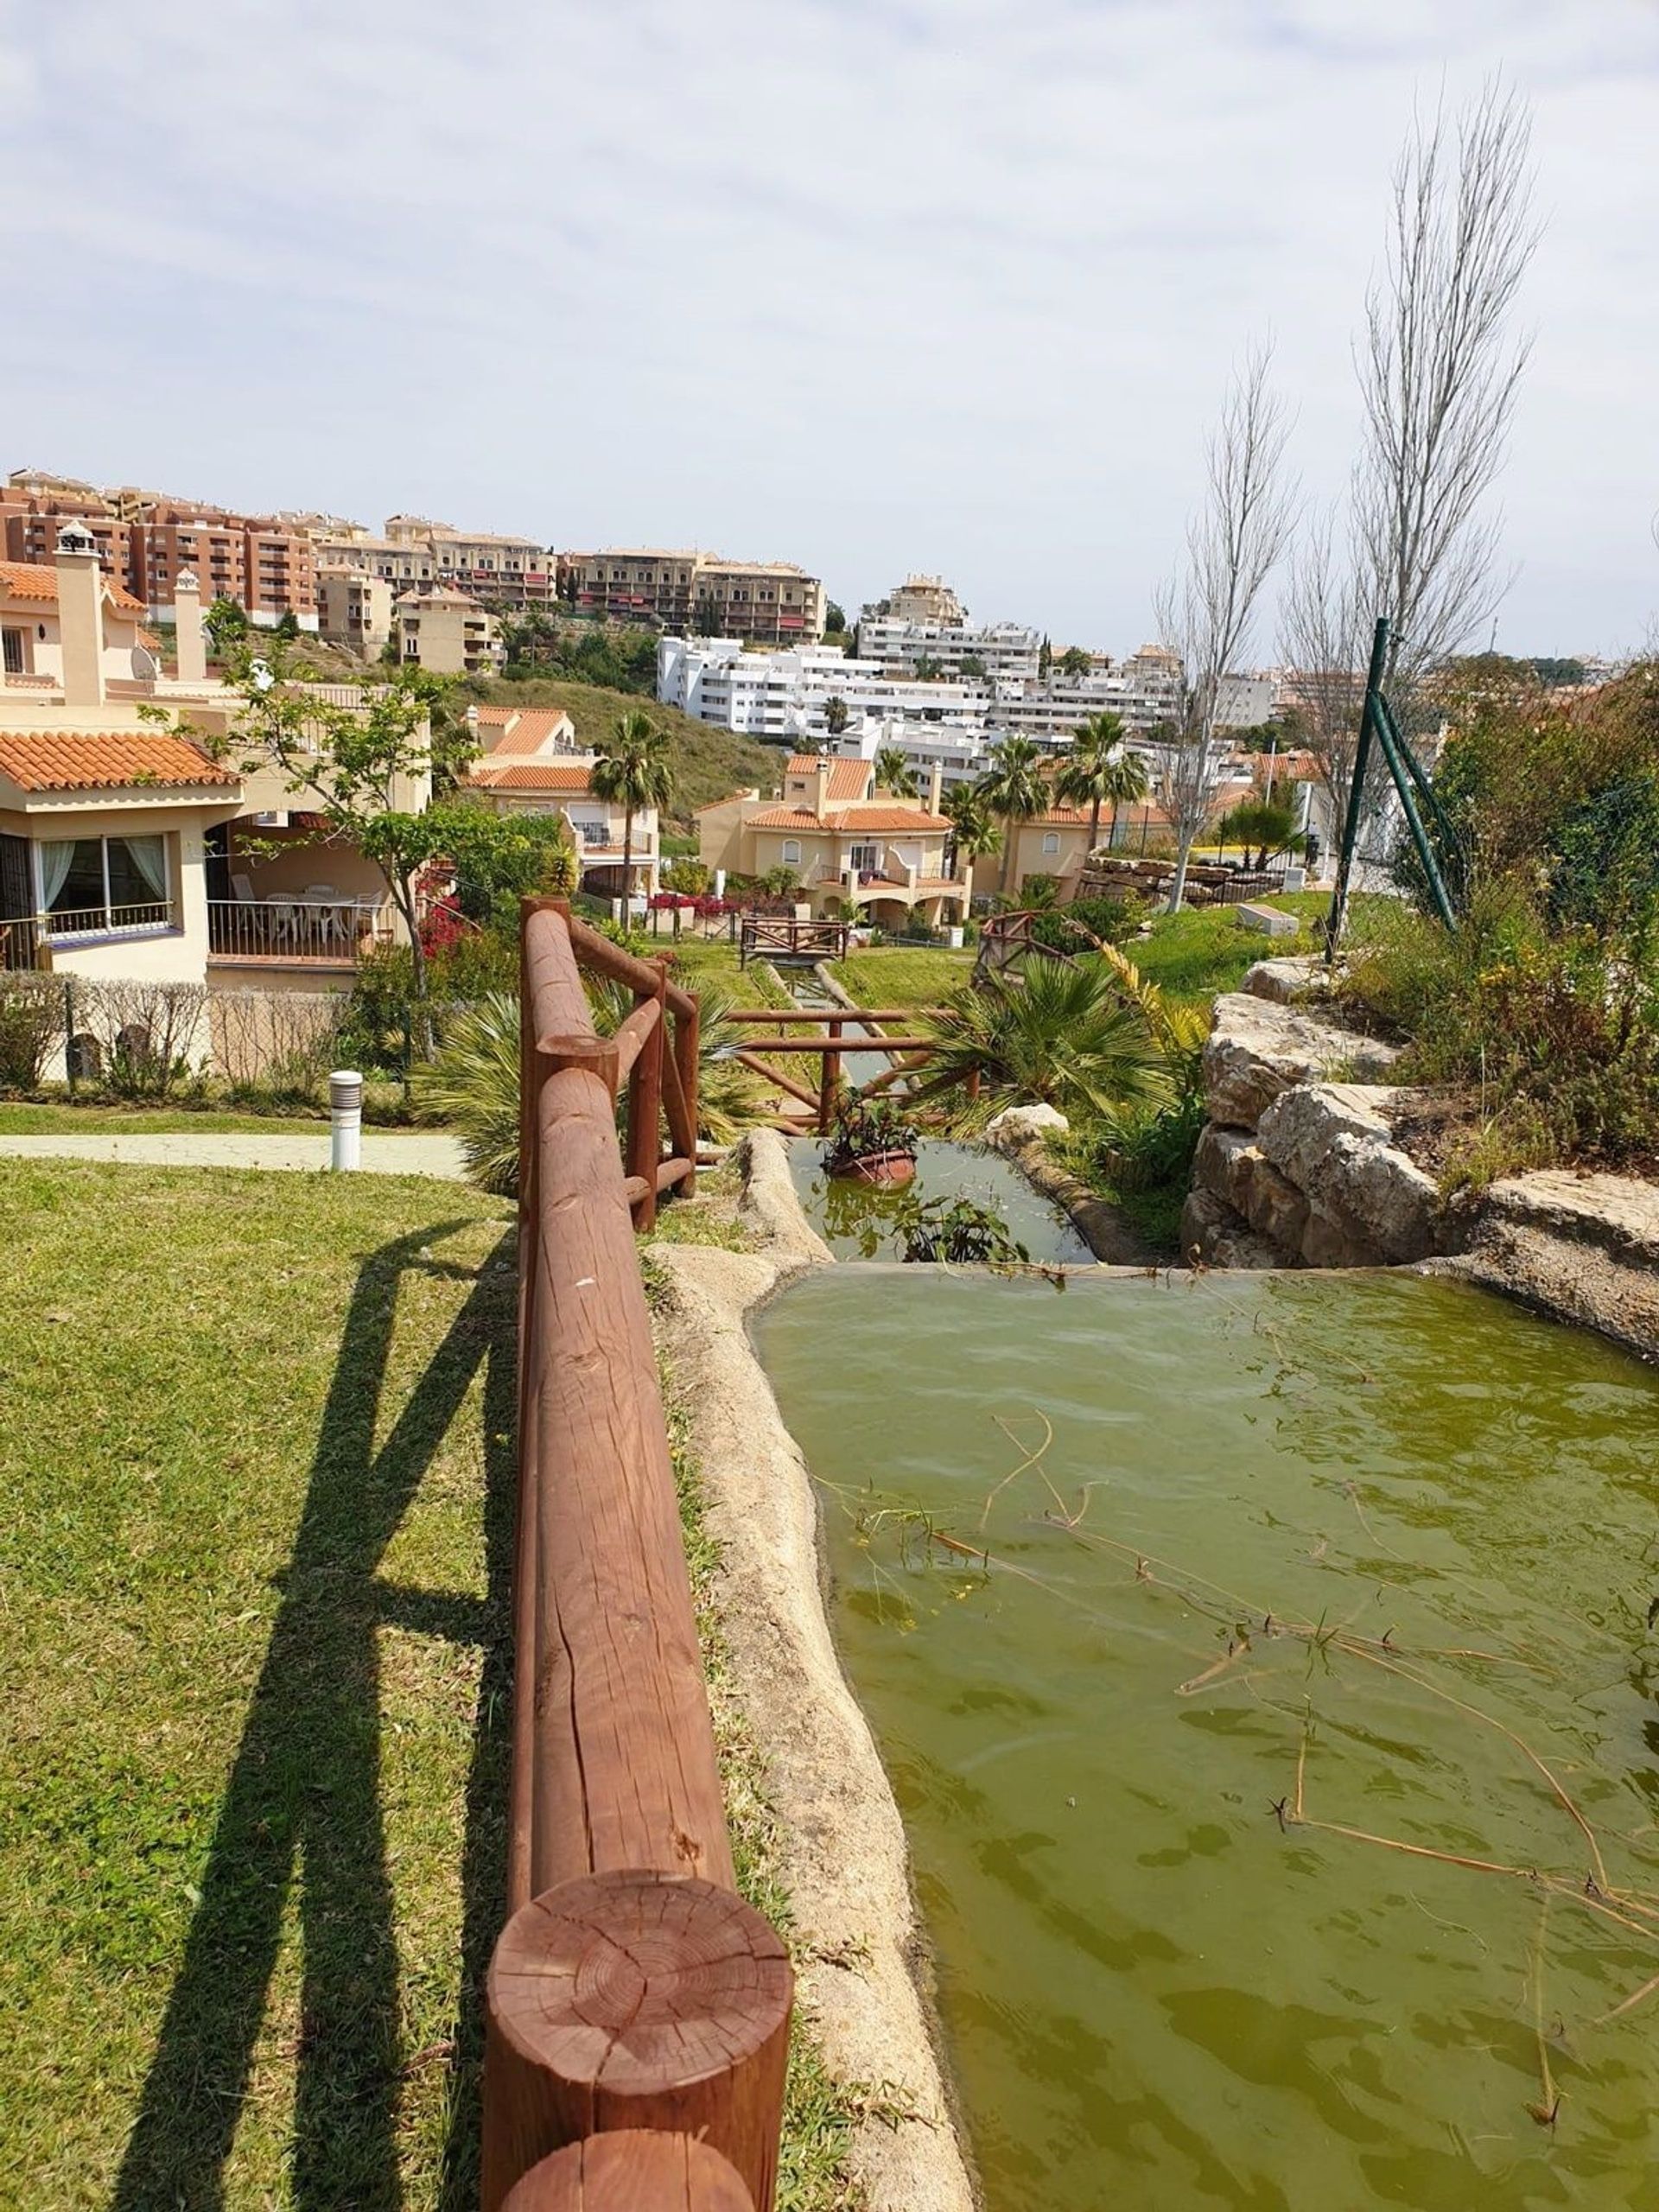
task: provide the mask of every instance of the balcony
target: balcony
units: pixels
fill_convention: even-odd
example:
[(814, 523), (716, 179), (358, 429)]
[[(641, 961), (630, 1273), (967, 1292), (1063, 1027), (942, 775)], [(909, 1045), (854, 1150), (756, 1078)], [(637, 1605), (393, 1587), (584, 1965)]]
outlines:
[(147, 937), (168, 933), (178, 926), (175, 906), (169, 899), (130, 905), (60, 911), (0, 919), (0, 970), (14, 971), (51, 968), (54, 947), (69, 948), (115, 938)]
[(369, 899), (334, 899), (295, 894), (207, 901), (209, 958), (217, 963), (244, 962), (263, 965), (301, 963), (351, 967), (372, 947), (392, 941), (391, 916), (383, 903)]

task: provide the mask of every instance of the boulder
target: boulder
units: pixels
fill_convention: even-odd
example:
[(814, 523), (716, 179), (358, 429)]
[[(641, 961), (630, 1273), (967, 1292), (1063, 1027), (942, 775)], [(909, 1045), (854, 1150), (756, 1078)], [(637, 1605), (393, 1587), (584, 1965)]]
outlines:
[(1251, 1232), (1249, 1224), (1211, 1191), (1195, 1187), (1188, 1195), (1182, 1213), (1179, 1235), (1183, 1260), (1212, 1267), (1262, 1270), (1284, 1265), (1283, 1257), (1272, 1243)]
[(1219, 996), (1203, 1062), (1209, 1119), (1224, 1126), (1254, 1129), (1262, 1112), (1282, 1092), (1296, 1086), (1325, 1081), (1336, 1075), (1374, 1082), (1383, 1077), (1399, 1056), (1397, 1049), (1342, 1027), (1327, 1018), (1245, 992)]
[(1204, 1131), (1194, 1159), (1193, 1185), (1214, 1194), (1251, 1232), (1274, 1248), (1282, 1264), (1299, 1258), (1310, 1208), (1304, 1196), (1265, 1156), (1259, 1144), (1246, 1132), (1210, 1125)]
[(1242, 989), (1245, 994), (1286, 1005), (1319, 998), (1329, 994), (1331, 973), (1320, 954), (1271, 957), (1256, 962), (1243, 978)]
[(1563, 1320), (1597, 1329), (1649, 1360), (1659, 1359), (1659, 1187), (1611, 1174), (1548, 1170), (1495, 1182), (1475, 1214), (1468, 1253), (1448, 1264), (1476, 1281), (1507, 1292)]
[(1395, 1144), (1385, 1109), (1401, 1096), (1388, 1088), (1339, 1084), (1297, 1085), (1284, 1090), (1262, 1112), (1255, 1138), (1266, 1163), (1300, 1194), (1308, 1209), (1300, 1241), (1300, 1255), (1313, 1266), (1352, 1266), (1419, 1261), (1442, 1249), (1440, 1194), (1436, 1181)]
[(990, 1120), (986, 1128), (987, 1136), (1018, 1144), (1049, 1133), (1064, 1134), (1069, 1130), (1069, 1121), (1064, 1114), (1045, 1103), (1007, 1108)]

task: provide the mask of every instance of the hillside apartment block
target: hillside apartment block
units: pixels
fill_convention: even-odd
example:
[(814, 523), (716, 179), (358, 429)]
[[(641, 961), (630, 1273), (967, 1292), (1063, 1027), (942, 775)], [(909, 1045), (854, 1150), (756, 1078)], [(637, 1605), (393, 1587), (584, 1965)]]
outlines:
[(19, 469), (0, 488), (0, 538), (6, 560), (41, 564), (53, 562), (59, 531), (66, 522), (82, 522), (92, 535), (102, 566), (142, 602), (153, 620), (173, 620), (177, 576), (185, 570), (196, 575), (205, 599), (235, 599), (256, 624), (270, 627), (291, 613), (302, 628), (318, 627), (315, 551), (308, 537), (278, 518), (245, 515), (180, 500), (166, 493), (130, 487), (105, 490), (78, 480)]
[(480, 603), (516, 613), (553, 607), (557, 595), (557, 563), (553, 555), (534, 539), (505, 534), (466, 531), (418, 516), (399, 514), (389, 518), (380, 536), (332, 518), (319, 518), (314, 542), (321, 574), (353, 574), (380, 579), (390, 587), (391, 598), (427, 589), (463, 590)]
[(560, 568), (571, 603), (584, 611), (629, 621), (647, 621), (668, 632), (706, 631), (707, 634), (774, 645), (815, 644), (823, 635), (826, 601), (823, 583), (793, 563), (730, 561), (701, 550), (615, 550), (561, 554)]

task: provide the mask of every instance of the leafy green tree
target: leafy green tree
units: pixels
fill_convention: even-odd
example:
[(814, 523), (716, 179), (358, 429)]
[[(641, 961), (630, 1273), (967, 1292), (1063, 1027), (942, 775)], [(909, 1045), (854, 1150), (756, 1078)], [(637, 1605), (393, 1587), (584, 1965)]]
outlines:
[(963, 680), (973, 679), (983, 680), (987, 674), (986, 665), (982, 657), (972, 652), (963, 656), (959, 664), (959, 672)]
[(875, 786), (895, 798), (914, 798), (919, 793), (917, 779), (902, 752), (893, 747), (883, 747), (877, 751), (873, 763)]
[(1054, 785), (1055, 795), (1067, 804), (1090, 806), (1089, 850), (1092, 852), (1097, 843), (1101, 809), (1113, 798), (1115, 763), (1123, 741), (1123, 724), (1119, 715), (1103, 710), (1080, 726), (1075, 733)]
[(672, 778), (668, 761), (669, 740), (644, 711), (633, 709), (618, 718), (611, 737), (598, 753), (588, 779), (594, 793), (608, 804), (622, 805), (625, 817), (623, 880), (625, 903), (631, 898), (632, 888), (632, 842), (635, 815), (650, 808), (665, 810), (672, 797)]
[(456, 902), (467, 918), (482, 925), (495, 920), (516, 930), (518, 899), (535, 893), (567, 895), (576, 887), (580, 871), (569, 826), (563, 815), (500, 814), (474, 798), (462, 798), (434, 806), (426, 817), (434, 850), (453, 863), (456, 881)]
[(251, 626), (248, 616), (244, 607), (233, 599), (222, 595), (214, 599), (202, 620), (216, 658), (227, 662), (233, 660), (238, 649), (249, 637)]
[(829, 601), (826, 605), (824, 626), (825, 637), (842, 635), (848, 627), (844, 611), (841, 606), (833, 601)]
[(274, 635), (285, 641), (291, 642), (297, 639), (301, 634), (299, 620), (296, 612), (290, 608), (283, 611), (274, 627)]
[(846, 730), (849, 719), (849, 712), (845, 700), (838, 695), (833, 695), (825, 702), (824, 715), (826, 729), (830, 735), (838, 736)]
[(1091, 656), (1084, 649), (1074, 645), (1065, 648), (1059, 657), (1058, 664), (1060, 674), (1069, 680), (1078, 680), (1089, 673), (1092, 665)]
[(421, 943), (418, 877), (442, 847), (442, 815), (425, 806), (430, 785), (451, 773), (471, 739), (454, 728), (435, 729), (430, 708), (444, 687), (415, 671), (366, 692), (361, 709), (338, 705), (289, 677), (285, 644), (275, 641), (260, 672), (245, 645), (229, 671), (243, 700), (241, 712), (229, 737), (205, 741), (221, 758), (233, 758), (245, 774), (273, 767), (304, 810), (321, 816), (326, 837), (352, 844), (377, 867), (410, 938), (423, 1048), (429, 1057), (431, 1045), (425, 956)]
[(914, 664), (914, 679), (923, 682), (933, 682), (940, 679), (944, 672), (942, 664), (934, 657), (924, 652), (918, 654)]
[(994, 747), (990, 757), (991, 766), (974, 787), (988, 811), (1001, 821), (1005, 830), (1001, 889), (1011, 893), (1017, 855), (1016, 826), (1046, 810), (1053, 793), (1043, 769), (1043, 756), (1033, 741), (1012, 735)]

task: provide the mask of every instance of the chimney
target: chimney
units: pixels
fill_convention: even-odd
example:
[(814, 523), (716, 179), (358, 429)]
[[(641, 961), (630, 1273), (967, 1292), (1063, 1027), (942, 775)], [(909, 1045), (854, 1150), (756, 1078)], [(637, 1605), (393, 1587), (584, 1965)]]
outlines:
[(202, 624), (199, 579), (194, 571), (188, 568), (180, 569), (175, 582), (174, 601), (176, 631), (175, 659), (177, 680), (186, 683), (205, 683), (207, 678), (207, 653)]
[(943, 792), (943, 764), (936, 760), (930, 770), (927, 805), (928, 812), (937, 817), (940, 814)]
[(102, 609), (104, 582), (95, 540), (84, 524), (72, 520), (58, 534), (55, 563), (65, 704), (71, 707), (101, 706), (105, 702)]
[(814, 813), (818, 822), (823, 823), (828, 815), (830, 772), (830, 764), (827, 758), (819, 755), (816, 763), (814, 794)]

